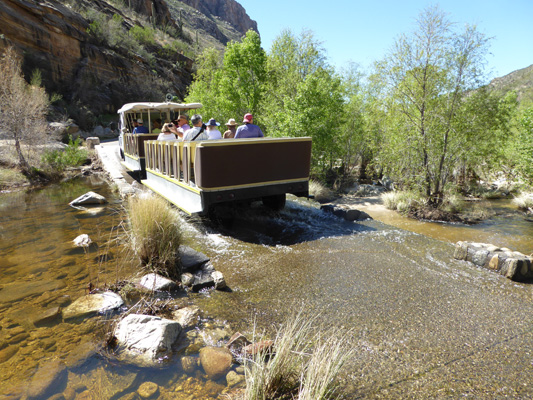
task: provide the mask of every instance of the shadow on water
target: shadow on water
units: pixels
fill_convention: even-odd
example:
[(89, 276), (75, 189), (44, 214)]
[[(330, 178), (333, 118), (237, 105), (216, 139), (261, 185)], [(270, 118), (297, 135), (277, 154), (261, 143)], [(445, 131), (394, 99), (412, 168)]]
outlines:
[(357, 233), (371, 231), (376, 229), (354, 222), (346, 221), (338, 217), (320, 210), (311, 203), (299, 200), (287, 201), (285, 208), (280, 211), (274, 211), (264, 206), (258, 201), (251, 204), (240, 204), (215, 210), (210, 217), (201, 220), (205, 229), (249, 243), (270, 246), (282, 245), (287, 246), (329, 237), (347, 236)]

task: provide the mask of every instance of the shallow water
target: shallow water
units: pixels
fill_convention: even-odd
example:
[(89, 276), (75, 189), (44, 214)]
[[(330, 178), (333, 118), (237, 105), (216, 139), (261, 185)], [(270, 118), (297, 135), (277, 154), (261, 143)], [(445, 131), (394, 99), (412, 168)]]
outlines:
[[(487, 222), (490, 233), (476, 225), (472, 237), (467, 234), (472, 227), (453, 227), (455, 234), (442, 234), (450, 226), (426, 225), (424, 236), (411, 227), (403, 229), (376, 221), (349, 223), (320, 211), (315, 203), (291, 200), (282, 213), (270, 213), (257, 204), (241, 212), (231, 228), (223, 228), (189, 218), (182, 221), (188, 244), (210, 256), (216, 269), (222, 271), (232, 291), (195, 293), (187, 300), (201, 306), (207, 326), (224, 328), (228, 335), (238, 330), (251, 337), (253, 324), (269, 333), (299, 310), (316, 321), (317, 329), (350, 330), (347, 339), (358, 355), (350, 362), (346, 389), (349, 398), (434, 398), (438, 397), (521, 398), (533, 396), (530, 374), (533, 361), (532, 285), (514, 283), (496, 274), (453, 259), (453, 241), (462, 240), (486, 241), (523, 251), (532, 242), (533, 233), (518, 215), (506, 215), (501, 222)], [(55, 388), (37, 399), (61, 392), (64, 398), (119, 399), (137, 391), (142, 382), (151, 381), (160, 385), (160, 398), (198, 399), (225, 398), (225, 380), (209, 382), (199, 370), (188, 376), (181, 369), (178, 358), (161, 370), (139, 369), (124, 365), (101, 349), (107, 325), (102, 316), (70, 324), (59, 319), (40, 327), (32, 323), (44, 310), (63, 305), (85, 294), (89, 282), (101, 287), (131, 276), (134, 271), (124, 260), (121, 245), (105, 243), (116, 237), (122, 220), (121, 203), (104, 182), (73, 182), (30, 193), (0, 194), (0, 398), (20, 398), (43, 377), (42, 370), (60, 370)], [(83, 211), (68, 207), (68, 202), (91, 189), (107, 197), (111, 203), (99, 210)], [(87, 253), (73, 247), (71, 240), (85, 232), (101, 246)], [(205, 339), (213, 345), (224, 338), (224, 332), (217, 337)], [(206, 331), (192, 332), (200, 338)]]

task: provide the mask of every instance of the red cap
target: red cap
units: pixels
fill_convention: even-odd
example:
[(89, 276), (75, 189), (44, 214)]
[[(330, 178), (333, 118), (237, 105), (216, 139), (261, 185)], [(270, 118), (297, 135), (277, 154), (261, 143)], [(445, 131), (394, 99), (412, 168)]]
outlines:
[(243, 122), (247, 123), (251, 123), (253, 119), (253, 115), (249, 113), (245, 114)]

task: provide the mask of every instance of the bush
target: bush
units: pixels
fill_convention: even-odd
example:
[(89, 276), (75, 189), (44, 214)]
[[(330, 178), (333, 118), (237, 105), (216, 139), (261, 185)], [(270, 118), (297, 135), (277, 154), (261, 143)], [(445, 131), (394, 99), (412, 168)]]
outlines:
[(136, 40), (143, 45), (147, 45), (151, 46), (155, 45), (155, 33), (153, 29), (149, 27), (143, 27), (136, 25), (129, 30), (129, 34)]
[(76, 167), (81, 165), (88, 159), (88, 151), (81, 146), (81, 139), (79, 138), (73, 141), (72, 136), (69, 136), (69, 142), (66, 148), (62, 150), (54, 150), (45, 153), (42, 158), (42, 162), (53, 169), (60, 172), (69, 167)]
[(320, 203), (331, 201), (334, 197), (333, 192), (328, 188), (323, 185), (319, 182), (314, 180), (309, 180), (309, 194), (315, 197), (313, 198)]
[(128, 231), (131, 247), (139, 258), (143, 267), (150, 272), (155, 272), (168, 277), (176, 279), (181, 276), (181, 269), (178, 250), (181, 243), (181, 233), (177, 221), (176, 213), (164, 199), (158, 196), (131, 197), (128, 203), (129, 225)]
[(344, 337), (325, 334), (326, 339), (318, 333), (314, 326), (316, 319), (312, 318), (306, 318), (300, 313), (279, 329), (274, 342), (275, 354), (259, 353), (252, 359), (244, 359), (246, 384), (245, 400), (285, 399), (316, 400), (334, 398), (336, 390), (336, 380), (343, 366), (348, 359), (352, 357), (354, 352), (353, 348), (348, 346)]

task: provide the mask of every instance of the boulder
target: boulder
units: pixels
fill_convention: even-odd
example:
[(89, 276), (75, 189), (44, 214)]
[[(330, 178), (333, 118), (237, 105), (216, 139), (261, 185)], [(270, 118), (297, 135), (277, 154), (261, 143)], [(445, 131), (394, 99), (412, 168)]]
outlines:
[(359, 221), (363, 220), (372, 219), (368, 214), (362, 211), (356, 209), (352, 209), (329, 204), (323, 205), (320, 209), (326, 213), (330, 213), (336, 216), (344, 219), (351, 222), (356, 220)]
[(130, 314), (119, 322), (115, 331), (115, 337), (117, 338), (120, 348), (119, 358), (141, 366), (159, 366), (163, 360), (171, 356), (172, 348), (176, 341), (182, 329), (178, 322), (154, 316)]
[(173, 319), (179, 323), (183, 328), (191, 328), (195, 326), (199, 318), (199, 308), (196, 306), (187, 307), (183, 308), (177, 310), (172, 313)]
[(93, 150), (97, 145), (100, 145), (100, 138), (98, 137), (88, 137), (86, 140), (86, 146), (89, 150)]
[(231, 352), (227, 348), (217, 347), (205, 347), (200, 350), (200, 362), (202, 367), (210, 379), (217, 379), (227, 374), (231, 367), (233, 358)]
[(146, 275), (145, 275), (140, 279), (139, 284), (143, 288), (154, 291), (171, 291), (176, 290), (180, 287), (173, 281), (165, 277), (159, 275), (155, 273), (151, 273)]
[(223, 274), (219, 271), (213, 271), (211, 275), (212, 275), (213, 281), (214, 281), (215, 289), (219, 290), (223, 290), (227, 288), (227, 285), (224, 278)]
[(88, 316), (99, 313), (105, 313), (121, 307), (124, 303), (120, 295), (113, 292), (106, 292), (102, 293), (96, 293), (83, 296), (77, 299), (63, 310), (63, 318), (66, 320), (81, 317)]
[(182, 272), (190, 272), (196, 270), (206, 263), (210, 260), (206, 255), (195, 250), (187, 246), (180, 246), (179, 250), (182, 267)]
[(104, 196), (101, 195), (91, 191), (90, 191), (70, 202), (69, 205), (73, 206), (78, 205), (84, 205), (103, 204), (107, 203), (107, 201)]

